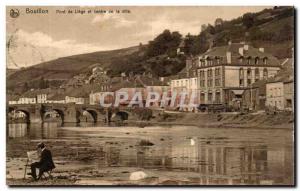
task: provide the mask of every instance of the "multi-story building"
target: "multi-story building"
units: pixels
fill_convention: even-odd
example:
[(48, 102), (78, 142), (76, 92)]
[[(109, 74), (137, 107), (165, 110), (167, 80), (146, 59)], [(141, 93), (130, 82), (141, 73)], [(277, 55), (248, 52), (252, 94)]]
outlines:
[(291, 69), (286, 69), (288, 70), (283, 70), (277, 75), (273, 78), (268, 81), (266, 85), (266, 106), (275, 108), (279, 110), (293, 110), (294, 100), (294, 86), (293, 73)]
[(279, 60), (270, 54), (266, 53), (263, 48), (256, 48), (244, 43), (229, 43), (225, 46), (213, 47), (203, 54), (187, 59), (186, 64), (187, 78), (191, 79), (193, 78), (197, 78), (199, 99), (199, 103), (209, 104), (216, 103), (223, 103), (231, 105), (237, 105), (241, 106), (242, 96), (244, 90), (250, 87), (255, 82), (262, 79), (266, 79), (275, 75), (280, 69), (280, 64)]

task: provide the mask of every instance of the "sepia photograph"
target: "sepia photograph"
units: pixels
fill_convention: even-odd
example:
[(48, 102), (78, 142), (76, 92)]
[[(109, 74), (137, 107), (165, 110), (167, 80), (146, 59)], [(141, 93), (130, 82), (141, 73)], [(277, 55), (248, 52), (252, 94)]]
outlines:
[(295, 158), (295, 70), (295, 7), (274, 5), (268, 6), (15, 6), (5, 6), (6, 28), (6, 51), (6, 183), (9, 187), (22, 186), (161, 186), (281, 186), (292, 187), (296, 185)]

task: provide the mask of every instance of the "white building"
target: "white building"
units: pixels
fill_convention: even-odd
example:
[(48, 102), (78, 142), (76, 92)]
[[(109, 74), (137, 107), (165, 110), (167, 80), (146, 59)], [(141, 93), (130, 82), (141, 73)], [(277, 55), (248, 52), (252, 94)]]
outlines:
[(46, 103), (47, 99), (47, 94), (38, 94), (37, 97), (37, 103)]
[(65, 103), (71, 103), (80, 104), (84, 104), (85, 103), (85, 99), (81, 97), (77, 97), (67, 96), (65, 98)]

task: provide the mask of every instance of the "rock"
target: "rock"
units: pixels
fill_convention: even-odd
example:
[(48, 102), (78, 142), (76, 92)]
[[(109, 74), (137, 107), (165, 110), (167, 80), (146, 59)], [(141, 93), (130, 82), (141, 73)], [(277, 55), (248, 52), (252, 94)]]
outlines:
[(140, 146), (152, 146), (155, 145), (151, 142), (147, 140), (141, 140), (139, 143)]
[(130, 175), (129, 179), (134, 181), (139, 180), (141, 180), (147, 178), (147, 174), (145, 172), (141, 171), (135, 171), (137, 172), (132, 172)]

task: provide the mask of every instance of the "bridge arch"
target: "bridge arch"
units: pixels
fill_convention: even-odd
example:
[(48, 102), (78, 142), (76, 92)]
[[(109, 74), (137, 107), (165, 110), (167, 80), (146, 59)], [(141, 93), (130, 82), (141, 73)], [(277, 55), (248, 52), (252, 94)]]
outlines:
[(64, 121), (64, 115), (65, 117), (64, 111), (60, 109), (55, 108), (53, 109), (48, 109), (42, 113), (42, 117), (43, 121), (47, 120), (48, 116), (51, 115), (52, 115), (53, 110), (60, 118), (63, 123)]
[(24, 113), (25, 117), (25, 122), (29, 123), (30, 121), (30, 116), (31, 118), (30, 113), (28, 110), (25, 109), (11, 108), (9, 110), (8, 116), (9, 114), (8, 118), (9, 116), (8, 120), (12, 120), (11, 121), (15, 119), (13, 118), (17, 117), (12, 115), (16, 115), (17, 112), (21, 112)]
[(92, 120), (92, 122), (96, 123), (97, 121), (98, 115), (97, 111), (90, 109), (86, 109), (82, 110), (80, 117), (80, 122), (89, 122), (90, 120), (91, 118)]
[(113, 118), (115, 118), (122, 121), (127, 120), (128, 120), (129, 116), (129, 113), (126, 111), (121, 111), (123, 110), (119, 111), (116, 111), (112, 117)]

